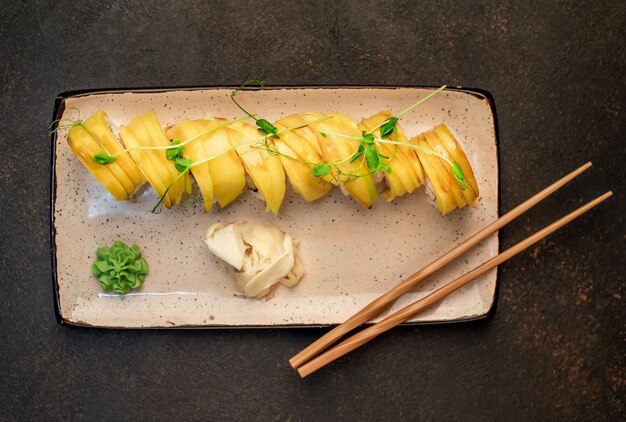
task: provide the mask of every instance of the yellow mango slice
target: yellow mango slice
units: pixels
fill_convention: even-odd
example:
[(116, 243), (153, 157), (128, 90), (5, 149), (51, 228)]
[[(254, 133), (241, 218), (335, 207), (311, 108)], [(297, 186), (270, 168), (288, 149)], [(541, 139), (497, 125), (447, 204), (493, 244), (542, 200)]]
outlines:
[[(324, 116), (319, 113), (308, 112), (301, 115), (309, 123), (309, 127), (314, 130), (324, 158), (327, 163), (335, 163), (346, 159), (354, 154), (358, 149), (359, 141), (345, 137), (327, 134), (323, 137), (319, 129), (360, 138), (361, 134), (355, 121), (347, 116), (340, 113), (330, 113), (326, 116), (332, 116), (331, 119), (318, 122), (311, 122)], [(343, 175), (334, 174), (333, 183), (341, 186), (356, 200), (366, 208), (371, 208), (372, 203), (377, 197), (377, 191), (364, 160), (359, 159), (352, 163), (348, 160), (337, 165), (343, 173), (358, 176), (346, 182)]]
[[(171, 143), (158, 120), (155, 112), (153, 113), (148, 113), (142, 117), (144, 122), (143, 128), (147, 131), (149, 138), (152, 139), (155, 146), (169, 146)], [(190, 183), (190, 177), (184, 177), (181, 182), (175, 184), (171, 189), (172, 191), (174, 202), (177, 203), (182, 199), (182, 194), (186, 187), (185, 185)], [(181, 173), (173, 166), (164, 166), (173, 180)], [(173, 164), (173, 162), (167, 159), (166, 152), (165, 150), (161, 150), (161, 157)], [(191, 189), (187, 189), (188, 193), (191, 193)]]
[[(454, 198), (458, 208), (462, 208), (467, 205), (467, 203), (460, 184), (453, 174), (451, 165), (439, 157), (434, 156), (430, 163), (447, 185), (448, 190)], [(424, 133), (424, 138), (430, 149), (439, 154), (449, 159), (447, 152), (443, 146), (439, 143), (439, 139), (433, 131), (428, 131)]]
[[(433, 165), (440, 159), (433, 155), (418, 149), (415, 150), (424, 169), (426, 175), (431, 184), (434, 191), (437, 207), (444, 216), (458, 207), (454, 197), (450, 191), (449, 182), (439, 174)], [(412, 138), (410, 142), (425, 149), (429, 150), (431, 149), (430, 145), (426, 141), (424, 135), (419, 135)]]
[[(305, 143), (298, 142), (294, 144), (291, 144), (291, 148), (297, 153), (302, 156), (308, 156), (313, 162), (323, 156), (321, 148), (318, 142), (316, 133), (308, 126), (304, 118), (301, 114), (292, 114), (277, 121), (286, 128), (300, 126), (299, 128), (285, 133), (290, 133), (292, 132), (298, 135)], [(312, 150), (312, 155), (308, 155)], [(308, 145), (309, 148), (305, 147)]]
[[(422, 167), (417, 156), (411, 147), (404, 145), (394, 145), (377, 142), (376, 146), (378, 153), (384, 155), (389, 156), (389, 159), (382, 160), (391, 167), (391, 173), (383, 172), (388, 184), (389, 188), (384, 194), (389, 203), (396, 197), (402, 196), (406, 193), (411, 193), (423, 183), (423, 172)], [(382, 111), (364, 120), (359, 123), (359, 129), (368, 133), (372, 133), (375, 138), (380, 139), (380, 127), (373, 131), (370, 131), (393, 115), (388, 111)], [(398, 122), (396, 125), (396, 132), (387, 140), (398, 142), (409, 143)], [(419, 174), (414, 170), (419, 168)]]
[[(458, 142), (449, 129), (444, 123), (439, 125), (435, 126), (434, 130), (442, 144), (450, 155), (452, 162), (456, 161), (461, 167), (464, 173), (465, 178), (468, 183), (470, 190), (466, 189), (468, 201), (470, 204), (475, 198), (479, 196), (479, 188), (474, 174), (466, 155)], [(470, 199), (472, 194), (474, 199)]]
[[(295, 159), (279, 156), (291, 183), (295, 190), (307, 201), (313, 201), (320, 198), (326, 194), (333, 188), (333, 184), (325, 180), (321, 177), (317, 177), (312, 174), (312, 165), (301, 162), (318, 163), (324, 160), (316, 136), (310, 128), (303, 126), (303, 127), (281, 133), (279, 139), (271, 138), (272, 143), (282, 154)], [(275, 122), (275, 127), (281, 130), (306, 124), (301, 115), (292, 115)]]
[[(223, 129), (231, 145), (236, 147), (235, 149), (252, 180), (266, 202), (266, 211), (270, 211), (274, 214), (277, 215), (283, 200), (285, 192), (285, 173), (281, 162), (279, 158), (260, 148), (255, 148), (253, 144), (258, 143), (263, 134), (258, 131), (256, 127), (244, 122), (238, 122)], [(221, 124), (227, 123), (226, 119), (215, 119)], [(253, 141), (255, 143), (245, 143)]]
[[(203, 139), (196, 136), (203, 133), (204, 129), (197, 123), (188, 119), (185, 119), (180, 122), (166, 131), (167, 136), (172, 140), (177, 139), (182, 143), (190, 139), (195, 138), (195, 139), (185, 144), (181, 155), (195, 163), (208, 158), (203, 145)], [(213, 182), (209, 162), (207, 162), (190, 169), (198, 185), (203, 198), (204, 206), (204, 213), (210, 212), (213, 201)]]
[(245, 186), (245, 170), (235, 150), (227, 151), (231, 146), (227, 137), (223, 129), (216, 129), (221, 123), (214, 120), (197, 120), (196, 123), (200, 126), (203, 131), (214, 130), (201, 138), (206, 157), (217, 157), (209, 161), (209, 165), (213, 182), (213, 189), (214, 195), (218, 202), (220, 207), (224, 208), (241, 194)]
[[(163, 203), (167, 208), (171, 208), (173, 204), (180, 202), (185, 188), (190, 192), (190, 177), (182, 177), (165, 193), (168, 187), (180, 173), (176, 169), (173, 162), (167, 159), (165, 149), (158, 149), (146, 150), (130, 150), (131, 157), (138, 165), (144, 175), (159, 196), (163, 198)], [(123, 125), (120, 128), (120, 135), (122, 140), (127, 148), (163, 146), (169, 146), (170, 143), (158, 120), (154, 110), (133, 119), (127, 126)]]

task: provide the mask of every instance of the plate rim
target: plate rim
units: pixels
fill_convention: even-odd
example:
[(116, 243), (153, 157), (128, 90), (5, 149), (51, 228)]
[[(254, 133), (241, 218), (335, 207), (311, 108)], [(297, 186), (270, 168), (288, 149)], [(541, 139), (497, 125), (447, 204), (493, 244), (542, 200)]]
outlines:
[[(56, 197), (56, 154), (57, 132), (60, 117), (65, 110), (65, 103), (68, 99), (95, 95), (133, 93), (160, 93), (177, 91), (234, 90), (239, 86), (217, 85), (192, 85), (189, 86), (97, 88), (69, 90), (57, 94), (54, 102), (52, 123), (49, 127), (51, 144), (50, 205), (50, 213), (49, 217), (50, 227), (52, 280), (55, 321), (62, 326), (82, 328), (142, 330), (211, 329), (247, 329), (268, 328), (277, 329), (310, 328), (325, 328), (334, 326), (338, 324), (298, 324), (276, 325), (186, 325), (135, 327), (121, 326), (101, 326), (78, 321), (71, 321), (63, 315), (61, 310), (57, 268), (55, 215)], [(446, 90), (468, 94), (488, 102), (493, 119), (493, 125), (496, 154), (497, 186), (497, 216), (501, 217), (501, 185), (499, 129), (494, 95), (486, 89), (457, 86), (446, 87)], [(423, 85), (357, 85), (345, 84), (331, 85), (287, 84), (283, 85), (266, 85), (262, 87), (248, 87), (249, 90), (310, 89), (437, 89), (441, 86)], [(495, 286), (490, 308), (484, 314), (447, 320), (419, 321), (400, 324), (406, 326), (433, 325), (444, 325), (475, 322), (493, 318), (497, 310), (502, 270), (498, 265), (496, 272)], [(499, 231), (497, 231), (498, 253), (502, 252), (502, 244)], [(373, 324), (369, 322), (363, 325)]]

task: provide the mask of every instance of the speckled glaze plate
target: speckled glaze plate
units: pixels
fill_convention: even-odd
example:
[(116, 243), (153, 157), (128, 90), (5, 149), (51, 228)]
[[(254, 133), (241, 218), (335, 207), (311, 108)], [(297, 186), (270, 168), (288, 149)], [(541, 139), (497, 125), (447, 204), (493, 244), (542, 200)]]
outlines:
[[(462, 145), (472, 165), (480, 188), (480, 198), (474, 205), (442, 217), (422, 189), (389, 203), (380, 198), (369, 211), (336, 189), (315, 203), (306, 203), (289, 187), (278, 218), (264, 211), (264, 203), (247, 192), (222, 211), (217, 205), (209, 215), (200, 210), (188, 217), (177, 208), (157, 214), (149, 213), (158, 198), (152, 189), (144, 188), (129, 201), (116, 202), (76, 159), (67, 144), (67, 130), (60, 130), (53, 136), (52, 205), (52, 230), (55, 306), (60, 324), (113, 328), (163, 328), (317, 326), (339, 323), (395, 284), (475, 233), (498, 216), (498, 176), (497, 135), (494, 105), (490, 95), (484, 91), (458, 88), (444, 91), (402, 118), (401, 125), (409, 137), (421, 133), (444, 121)], [(240, 297), (224, 264), (210, 254), (203, 241), (206, 229), (214, 222), (229, 222), (240, 219), (276, 225), (298, 240), (307, 275), (295, 288), (280, 287), (270, 301)], [(105, 110), (115, 126), (129, 122), (132, 118), (153, 108), (164, 126), (186, 118), (199, 118), (208, 114), (230, 118), (242, 115), (228, 98), (232, 88), (171, 89), (82, 91), (61, 94), (57, 100), (53, 119), (83, 119), (99, 109)], [(343, 112), (358, 121), (386, 108), (396, 112), (431, 92), (432, 88), (402, 87), (284, 87), (245, 92), (238, 97), (242, 103), (271, 121), (295, 112)], [(104, 293), (90, 271), (96, 248), (118, 239), (139, 245), (151, 269), (143, 288), (125, 296)], [(495, 309), (498, 273), (493, 270), (409, 322), (414, 323), (456, 322), (483, 318)], [(400, 308), (498, 254), (498, 235), (493, 235), (464, 257), (399, 300), (390, 311)]]

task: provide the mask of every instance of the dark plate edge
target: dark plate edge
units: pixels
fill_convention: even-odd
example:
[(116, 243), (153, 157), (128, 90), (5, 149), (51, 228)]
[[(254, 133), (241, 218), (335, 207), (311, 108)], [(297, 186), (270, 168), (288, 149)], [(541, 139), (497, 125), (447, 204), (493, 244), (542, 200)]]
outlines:
[[(496, 166), (498, 181), (498, 185), (497, 190), (498, 194), (497, 209), (497, 215), (498, 219), (502, 215), (501, 182), (501, 173), (500, 168), (501, 158), (499, 132), (498, 120), (496, 110), (495, 99), (492, 93), (483, 89), (471, 88), (471, 90), (480, 94), (483, 95), (489, 104), (493, 118), (493, 126), (496, 150)], [(494, 317), (496, 313), (499, 298), (500, 280), (502, 273), (500, 266), (496, 266), (496, 280), (494, 293), (490, 309), (483, 315), (475, 319), (469, 320), (472, 321), (490, 319)], [(500, 233), (499, 229), (496, 233), (498, 244), (498, 254), (502, 253), (502, 243), (500, 237)]]
[[(59, 324), (70, 327), (90, 329), (117, 330), (175, 330), (179, 329), (183, 330), (187, 329), (206, 330), (235, 329), (243, 330), (254, 329), (289, 329), (312, 328), (324, 329), (337, 326), (337, 323), (323, 324), (294, 324), (272, 325), (195, 325), (189, 324), (165, 326), (141, 326), (137, 327), (121, 326), (104, 326), (94, 325), (79, 321), (74, 322), (66, 319), (62, 319)], [(484, 314), (451, 320), (440, 320), (408, 322), (400, 324), (400, 326), (420, 326), (443, 325), (478, 322), (487, 320), (491, 317), (490, 313), (493, 306), (488, 312)], [(361, 325), (366, 326), (373, 325), (373, 322), (368, 322)]]
[[(226, 325), (185, 325), (141, 327), (123, 327), (98, 326), (80, 322), (74, 322), (67, 319), (63, 316), (61, 310), (56, 259), (56, 232), (54, 224), (54, 215), (56, 199), (56, 146), (58, 121), (65, 108), (65, 102), (68, 98), (92, 95), (119, 93), (155, 93), (175, 91), (188, 91), (214, 89), (236, 89), (236, 86), (178, 86), (151, 88), (115, 88), (85, 89), (65, 91), (56, 96), (53, 112), (53, 122), (51, 129), (51, 204), (50, 214), (51, 240), (51, 254), (55, 317), (58, 324), (71, 327), (110, 329), (243, 329), (266, 328), (282, 329), (295, 328), (323, 328), (330, 327), (337, 324), (302, 324), (280, 325), (244, 325), (240, 326)], [(493, 124), (496, 152), (496, 162), (498, 178), (498, 192), (497, 215), (501, 216), (501, 182), (499, 136), (499, 130), (494, 96), (485, 89), (456, 86), (445, 89), (460, 92), (475, 96), (488, 102), (493, 118)], [(401, 324), (406, 326), (427, 325), (441, 325), (476, 322), (492, 318), (496, 314), (499, 295), (501, 268), (497, 267), (495, 288), (491, 306), (484, 314), (451, 320), (418, 321)], [(440, 86), (384, 85), (287, 85), (275, 86), (267, 85), (262, 89), (366, 89), (371, 88), (390, 89), (403, 88), (426, 89), (436, 89)], [(496, 234), (498, 241), (498, 253), (502, 252), (499, 230)]]
[(66, 324), (71, 325), (63, 316), (61, 312), (59, 287), (58, 282), (57, 264), (56, 255), (56, 232), (54, 219), (56, 203), (56, 148), (58, 121), (65, 108), (65, 97), (62, 93), (56, 97), (53, 112), (53, 122), (50, 127), (51, 149), (51, 164), (50, 187), (51, 198), (50, 215), (50, 230), (51, 252), (51, 259), (54, 305), (54, 312), (57, 323), (62, 325)]

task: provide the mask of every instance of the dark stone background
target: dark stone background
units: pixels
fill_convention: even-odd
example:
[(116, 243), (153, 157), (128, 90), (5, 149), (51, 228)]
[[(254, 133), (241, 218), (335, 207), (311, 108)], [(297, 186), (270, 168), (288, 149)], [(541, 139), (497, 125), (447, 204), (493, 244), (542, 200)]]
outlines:
[[(624, 417), (625, 352), (624, 343), (624, 205), (625, 3), (621, 1), (529, 1), (477, 2), (443, 1), (169, 2), (21, 1), (3, 1), (0, 10), (0, 139), (2, 163), (0, 179), (0, 419), (137, 420), (147, 419), (262, 420), (617, 420)], [(322, 329), (182, 331), (110, 331), (64, 328), (54, 322), (50, 255), (50, 146), (47, 131), (56, 94), (66, 90), (105, 87), (151, 87), (213, 84), (234, 86), (249, 78), (262, 78), (273, 84), (347, 84), (458, 85), (488, 89), (496, 99), (500, 132), (501, 200), (503, 213), (569, 171), (592, 159), (593, 169), (500, 233), (503, 246), (510, 246), (552, 220), (611, 188), (616, 197), (502, 267), (498, 311), (493, 319), (477, 324), (398, 328), (307, 379), (301, 381), (287, 364), (288, 358), (322, 334)]]

